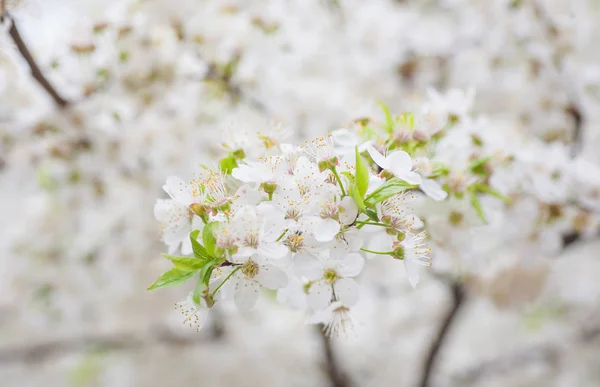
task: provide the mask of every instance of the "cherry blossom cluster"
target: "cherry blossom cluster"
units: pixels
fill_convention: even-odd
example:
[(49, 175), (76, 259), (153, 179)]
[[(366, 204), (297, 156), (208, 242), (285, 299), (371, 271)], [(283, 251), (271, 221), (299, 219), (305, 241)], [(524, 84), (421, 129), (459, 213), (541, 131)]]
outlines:
[[(197, 285), (186, 301), (177, 305), (189, 324), (200, 328), (205, 321), (209, 307), (232, 298), (238, 308), (246, 309), (254, 306), (262, 288), (278, 290), (278, 298), (296, 308), (308, 309), (311, 322), (327, 322), (328, 333), (335, 334), (348, 323), (346, 316), (359, 299), (359, 287), (355, 279), (363, 270), (366, 253), (404, 261), (410, 283), (415, 286), (418, 280), (417, 266), (431, 266), (431, 258), (422, 221), (414, 215), (408, 203), (423, 193), (435, 200), (444, 200), (448, 193), (435, 181), (446, 169), (424, 157), (412, 157), (429, 141), (414, 134), (410, 139), (394, 129), (394, 119), (383, 105), (387, 121), (364, 128), (372, 131), (372, 136), (387, 135), (384, 151), (373, 146), (370, 140), (357, 142), (358, 137), (344, 128), (324, 137), (318, 137), (299, 146), (281, 143), (284, 131), (279, 126), (268, 135), (259, 132), (252, 136), (241, 132), (224, 146), (228, 153), (213, 170), (205, 165), (196, 177), (188, 181), (169, 176), (163, 188), (171, 199), (160, 199), (155, 206), (155, 216), (163, 226), (163, 240), (169, 247), (169, 254), (163, 255), (175, 265), (153, 284), (150, 289), (177, 284), (194, 279)], [(397, 117), (409, 131), (418, 124), (427, 132), (440, 122), (415, 122), (411, 114)], [(380, 241), (380, 249), (365, 249), (365, 242), (374, 238)], [(183, 256), (173, 255), (180, 249)]]

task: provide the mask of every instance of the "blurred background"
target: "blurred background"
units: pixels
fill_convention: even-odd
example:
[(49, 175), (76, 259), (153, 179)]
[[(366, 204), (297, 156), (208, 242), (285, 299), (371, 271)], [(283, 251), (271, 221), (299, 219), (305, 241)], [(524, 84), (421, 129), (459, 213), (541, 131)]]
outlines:
[[(304, 316), (265, 296), (251, 313), (220, 308), (200, 334), (184, 326), (172, 305), (185, 297), (186, 289), (174, 288), (149, 293), (144, 289), (170, 265), (159, 254), (165, 251), (152, 210), (156, 199), (166, 197), (161, 188), (168, 175), (186, 176), (220, 152), (220, 131), (262, 127), (277, 118), (293, 129), (297, 141), (343, 127), (351, 119), (372, 113), (377, 99), (399, 112), (412, 110), (427, 98), (427, 90), (475, 89), (473, 113), (484, 116), (491, 130), (516, 130), (555, 144), (568, 144), (578, 138), (580, 157), (600, 165), (600, 2), (589, 0), (3, 0), (6, 12), (0, 35), (0, 386), (335, 386), (420, 386), (428, 353), (448, 315), (460, 298), (460, 308), (443, 344), (429, 386), (600, 386), (600, 241), (578, 241), (529, 267), (511, 266), (498, 271), (483, 285), (458, 290), (427, 274), (413, 291), (401, 265), (374, 264), (362, 276), (366, 289), (358, 307), (355, 335), (326, 344), (316, 327), (304, 324)], [(32, 72), (22, 47), (26, 46), (40, 69)]]

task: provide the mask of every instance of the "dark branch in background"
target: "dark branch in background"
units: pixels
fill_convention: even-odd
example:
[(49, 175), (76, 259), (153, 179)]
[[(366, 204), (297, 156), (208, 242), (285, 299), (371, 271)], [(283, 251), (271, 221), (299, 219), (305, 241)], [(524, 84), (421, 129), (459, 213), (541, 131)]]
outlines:
[(34, 363), (43, 361), (50, 358), (76, 353), (84, 353), (91, 350), (104, 351), (127, 351), (138, 350), (160, 346), (182, 347), (199, 345), (219, 340), (215, 334), (204, 335), (200, 334), (191, 337), (187, 335), (179, 335), (165, 328), (156, 328), (144, 335), (137, 335), (133, 332), (98, 335), (90, 335), (72, 338), (58, 339), (32, 344), (0, 348), (0, 364), (5, 363)]
[[(53, 99), (56, 104), (61, 108), (66, 108), (70, 103), (61, 96), (45, 77), (33, 57), (27, 46), (22, 38), (17, 26), (16, 22), (8, 13), (4, 12), (0, 17), (0, 22), (4, 22), (8, 20), (11, 24), (9, 31), (9, 33), (18, 50), (30, 67), (32, 76), (44, 89)], [(2, 0), (2, 6), (4, 11), (5, 4)]]
[(440, 351), (444, 344), (451, 329), (451, 327), (463, 305), (465, 300), (465, 290), (461, 284), (455, 282), (450, 285), (452, 299), (450, 308), (447, 313), (427, 353), (421, 375), (420, 381), (418, 385), (420, 387), (429, 387), (432, 376), (438, 362)]
[(330, 339), (325, 335), (322, 325), (317, 325), (318, 333), (321, 341), (325, 359), (325, 370), (330, 382), (331, 387), (351, 387), (352, 385), (347, 376), (343, 372), (340, 367), (334, 354)]
[[(572, 140), (572, 149), (571, 153), (574, 158), (581, 150), (583, 143), (583, 134), (582, 129), (585, 122), (585, 116), (582, 108), (579, 102), (575, 92), (567, 90), (566, 92), (570, 101), (565, 108), (565, 112), (572, 118), (574, 126)], [(545, 32), (546, 38), (548, 42), (555, 42), (559, 33), (559, 29), (548, 14), (538, 2), (534, 1), (532, 4), (533, 11), (542, 24)], [(555, 48), (553, 56), (553, 62), (555, 69), (560, 75), (563, 70), (563, 57)], [(568, 85), (572, 84), (570, 81)]]

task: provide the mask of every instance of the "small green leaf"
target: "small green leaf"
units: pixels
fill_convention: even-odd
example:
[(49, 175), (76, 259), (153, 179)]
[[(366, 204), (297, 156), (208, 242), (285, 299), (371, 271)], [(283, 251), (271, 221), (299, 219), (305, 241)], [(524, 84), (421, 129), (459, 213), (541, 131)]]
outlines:
[(222, 159), (221, 159), (219, 163), (221, 171), (226, 174), (231, 174), (232, 170), (238, 166), (235, 156), (231, 155)]
[(369, 183), (369, 173), (367, 167), (364, 162), (358, 150), (358, 147), (355, 147), (355, 151), (356, 177), (356, 182), (357, 192), (361, 199), (362, 199), (367, 191)]
[(193, 301), (198, 305), (199, 305), (201, 300), (200, 298), (202, 289), (203, 289), (203, 284), (201, 276), (198, 276), (197, 282), (193, 293)]
[(356, 185), (352, 185), (350, 188), (350, 195), (354, 200), (356, 204), (361, 211), (363, 211), (366, 209), (365, 204), (363, 198), (363, 196), (359, 194), (358, 189)]
[(470, 188), (469, 192), (472, 205), (479, 218), (485, 223), (487, 223), (483, 209), (478, 197), (477, 194), (476, 190)]
[(364, 202), (367, 207), (370, 207), (378, 203), (402, 192), (408, 189), (412, 189), (417, 187), (397, 178), (392, 178), (383, 184), (367, 197)]
[(210, 222), (204, 226), (202, 238), (203, 238), (204, 247), (209, 256), (215, 256), (215, 249), (216, 239), (213, 233), (213, 227), (216, 222)]
[(213, 257), (211, 257), (203, 246), (197, 240), (200, 232), (199, 230), (195, 230), (190, 233), (190, 238), (195, 258), (206, 260), (209, 260)]
[(470, 164), (469, 169), (470, 169), (472, 173), (479, 175), (487, 175), (488, 173), (485, 168), (485, 164), (491, 159), (491, 155), (486, 157), (480, 158), (475, 160)]
[(151, 290), (169, 286), (177, 285), (183, 283), (193, 277), (197, 272), (193, 271), (184, 270), (176, 268), (172, 268), (172, 269), (164, 273), (151, 285), (146, 290)]
[(193, 257), (175, 256), (168, 255), (166, 254), (162, 254), (165, 258), (169, 260), (174, 264), (175, 268), (183, 270), (192, 271), (199, 270), (206, 264), (206, 260)]
[(202, 269), (200, 273), (200, 277), (202, 282), (204, 285), (209, 286), (209, 283), (210, 279), (213, 269), (224, 261), (225, 260), (219, 259), (213, 259), (206, 263), (206, 264)]
[(503, 201), (508, 204), (512, 204), (512, 200), (511, 198), (504, 195), (485, 184), (481, 184), (477, 183), (475, 184), (474, 185), (475, 189), (480, 192), (489, 194)]
[(394, 128), (394, 121), (393, 117), (390, 112), (388, 107), (384, 104), (382, 102), (378, 101), (378, 105), (380, 106), (384, 113), (386, 122), (384, 126), (384, 128), (388, 133), (392, 133)]
[(366, 215), (372, 220), (376, 222), (379, 222), (380, 220), (377, 214), (377, 212), (371, 209), (366, 209), (365, 212)]

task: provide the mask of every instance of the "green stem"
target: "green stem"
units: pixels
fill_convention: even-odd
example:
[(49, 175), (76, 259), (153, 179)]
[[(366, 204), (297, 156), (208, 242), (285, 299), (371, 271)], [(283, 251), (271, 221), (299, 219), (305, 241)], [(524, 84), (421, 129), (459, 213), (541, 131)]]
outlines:
[(393, 251), (387, 252), (379, 252), (370, 250), (368, 249), (362, 248), (359, 250), (366, 252), (379, 255), (393, 255), (394, 253)]
[(237, 266), (236, 268), (232, 270), (228, 276), (223, 280), (211, 294), (211, 297), (215, 297), (214, 296), (220, 289), (229, 279), (232, 275), (240, 269), (241, 269), (242, 266)]
[(277, 242), (278, 242), (285, 236), (288, 231), (288, 229), (285, 229), (282, 233), (278, 238), (276, 241)]
[(343, 196), (347, 196), (345, 190), (343, 186), (342, 181), (335, 167), (332, 167), (331, 170), (339, 184)]
[(354, 223), (362, 225), (370, 225), (384, 227), (389, 227), (388, 225), (381, 223), (373, 222), (357, 221)]

